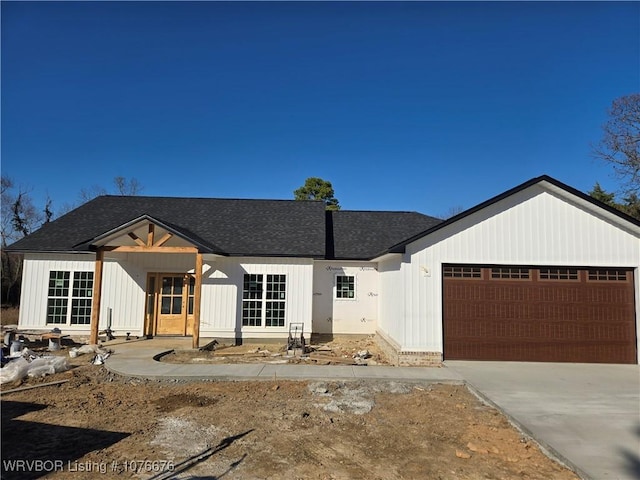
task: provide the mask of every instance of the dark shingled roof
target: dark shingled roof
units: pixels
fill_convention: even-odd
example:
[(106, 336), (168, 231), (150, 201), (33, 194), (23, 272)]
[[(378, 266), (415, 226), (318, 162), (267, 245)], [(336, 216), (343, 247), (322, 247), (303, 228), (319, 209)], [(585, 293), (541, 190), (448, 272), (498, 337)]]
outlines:
[(205, 253), (217, 253), (227, 255), (283, 256), (323, 258), (325, 253), (325, 209), (321, 202), (306, 201), (221, 199), (123, 196), (101, 196), (70, 212), (10, 246), (8, 250), (25, 251), (86, 251), (93, 239), (145, 215), (155, 218), (206, 248)]
[(327, 211), (327, 235), (333, 239), (327, 242), (327, 258), (344, 259), (371, 259), (384, 253), (392, 246), (404, 240), (433, 227), (442, 222), (442, 220), (415, 212), (375, 211), (340, 211)]
[(440, 220), (414, 212), (326, 211), (322, 202), (308, 201), (225, 199), (125, 196), (100, 196), (50, 223), (6, 249), (12, 251), (63, 252), (88, 251), (96, 239), (131, 222), (145, 217), (159, 222), (198, 246), (203, 252), (235, 256), (277, 256), (346, 259), (371, 259), (398, 243), (436, 225)]

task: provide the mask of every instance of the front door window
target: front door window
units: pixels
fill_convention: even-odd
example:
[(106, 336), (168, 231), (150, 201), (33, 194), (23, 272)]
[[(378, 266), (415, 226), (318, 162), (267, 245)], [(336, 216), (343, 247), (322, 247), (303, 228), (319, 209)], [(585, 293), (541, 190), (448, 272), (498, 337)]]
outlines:
[(183, 286), (184, 280), (182, 276), (170, 277), (166, 276), (162, 278), (161, 303), (161, 314), (166, 315), (179, 315), (182, 313), (183, 293)]

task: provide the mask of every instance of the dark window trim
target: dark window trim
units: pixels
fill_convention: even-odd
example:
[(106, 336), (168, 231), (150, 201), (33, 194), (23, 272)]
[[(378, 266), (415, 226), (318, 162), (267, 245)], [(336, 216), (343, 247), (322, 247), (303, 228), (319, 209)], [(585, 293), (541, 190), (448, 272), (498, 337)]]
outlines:
[[(538, 279), (542, 282), (551, 282), (555, 281), (564, 282), (580, 282), (580, 273), (581, 269), (574, 267), (539, 267), (538, 270)], [(543, 277), (543, 270), (547, 270), (550, 278)], [(558, 278), (563, 275), (568, 278)]]
[(596, 267), (587, 269), (587, 282), (627, 282), (632, 277), (628, 274), (629, 270), (622, 268), (605, 268)]
[(532, 268), (524, 266), (501, 266), (497, 267), (491, 267), (489, 278), (493, 281), (508, 280), (531, 281), (533, 276), (532, 273)]
[(482, 267), (474, 265), (443, 265), (443, 278), (452, 278), (458, 280), (467, 280), (482, 279)]

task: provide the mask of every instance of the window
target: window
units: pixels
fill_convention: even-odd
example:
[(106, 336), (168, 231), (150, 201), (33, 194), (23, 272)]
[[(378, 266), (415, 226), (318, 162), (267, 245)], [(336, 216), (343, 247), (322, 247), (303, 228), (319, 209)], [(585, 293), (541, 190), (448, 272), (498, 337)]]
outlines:
[(578, 269), (560, 268), (541, 268), (539, 271), (541, 280), (578, 280)]
[(93, 272), (75, 272), (74, 277), (72, 293), (71, 325), (89, 325), (91, 318), (92, 299), (93, 287)]
[(267, 275), (266, 302), (266, 327), (284, 327), (285, 323), (285, 310), (286, 288), (286, 275)]
[(459, 266), (445, 266), (443, 269), (443, 273), (444, 277), (451, 278), (481, 278), (481, 267)]
[(70, 276), (70, 272), (58, 271), (50, 271), (48, 295), (47, 316), (47, 323), (56, 324), (66, 324), (68, 311), (68, 303)]
[(355, 276), (347, 276), (338, 275), (336, 278), (336, 299), (355, 299)]
[[(73, 272), (73, 282), (71, 285), (71, 272), (67, 271), (51, 271), (49, 277), (47, 311), (47, 324), (54, 324), (90, 325), (91, 316), (93, 285), (93, 272)], [(71, 303), (71, 308), (69, 311), (69, 303)]]
[(497, 268), (491, 268), (491, 279), (530, 279), (530, 273), (528, 268), (510, 267), (501, 267)]
[(167, 276), (162, 278), (162, 283), (160, 295), (160, 306), (162, 315), (182, 315), (182, 306), (183, 286), (184, 280), (182, 276)]
[(627, 273), (625, 270), (617, 269), (589, 269), (588, 274), (588, 280), (593, 281), (627, 281)]
[(242, 326), (250, 326), (259, 327), (263, 325), (263, 317), (265, 327), (285, 327), (286, 298), (286, 275), (278, 274), (267, 274), (265, 283), (265, 275), (261, 274), (245, 274), (243, 285), (242, 322)]

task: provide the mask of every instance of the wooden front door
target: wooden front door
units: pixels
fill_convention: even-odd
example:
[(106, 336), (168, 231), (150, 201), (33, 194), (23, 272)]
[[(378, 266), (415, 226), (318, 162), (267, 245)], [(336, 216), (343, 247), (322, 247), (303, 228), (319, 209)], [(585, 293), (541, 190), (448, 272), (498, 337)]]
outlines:
[(147, 285), (147, 320), (149, 325), (154, 325), (153, 332), (157, 335), (192, 335), (194, 319), (193, 315), (195, 279), (192, 275), (176, 274), (149, 274)]

